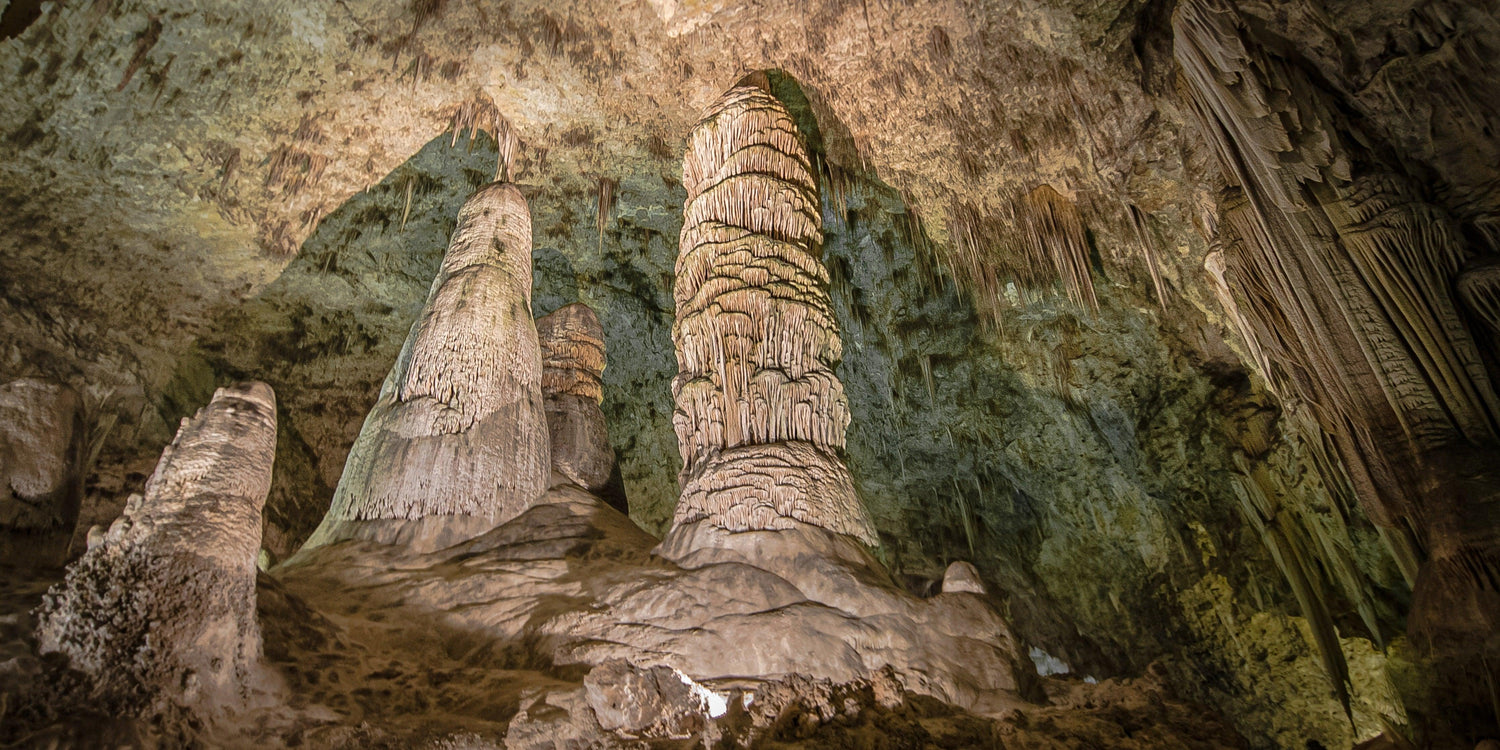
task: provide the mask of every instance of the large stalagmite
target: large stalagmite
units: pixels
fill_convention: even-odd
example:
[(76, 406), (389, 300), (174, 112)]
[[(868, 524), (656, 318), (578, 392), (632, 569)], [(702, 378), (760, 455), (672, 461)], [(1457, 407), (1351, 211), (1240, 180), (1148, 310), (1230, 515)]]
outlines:
[(348, 537), (407, 544), (420, 549), (433, 549), (474, 536), (518, 515), (547, 489), (550, 460), (542, 387), (542, 358), (531, 310), (531, 220), (527, 202), (514, 185), (496, 182), (479, 189), (462, 207), (454, 234), (425, 306), (350, 452), (329, 513), (307, 544), (310, 548)]
[(219, 389), (209, 404), (184, 423), (140, 495), (132, 496), (124, 514), (104, 534), (92, 533), (88, 552), (69, 568), (66, 579), (49, 593), (37, 613), (38, 651), (64, 654), (70, 667), (84, 674), (84, 683), (54, 682), (65, 698), (83, 702), (89, 709), (123, 717), (180, 707), (208, 717), (244, 705), (260, 686), (261, 635), (256, 619), (256, 563), (261, 544), (262, 510), (269, 492), (276, 441), (276, 398), (268, 385), (252, 382)]
[(751, 76), (725, 94), (693, 131), (682, 170), (687, 199), (676, 270), (674, 342), (680, 367), (672, 387), (677, 406), (674, 421), (683, 462), (681, 494), (673, 523), (678, 527), (701, 520), (730, 531), (771, 530), (806, 523), (875, 543), (875, 532), (857, 496), (841, 454), (850, 417), (842, 386), (832, 370), (842, 354), (837, 325), (830, 311), (827, 272), (821, 263), (821, 213), (810, 164), (795, 123), (761, 76)]
[(574, 302), (536, 321), (543, 360), (543, 387), (550, 438), (552, 470), (567, 480), (596, 494), (609, 483), (615, 460), (600, 402), (602, 398), (602, 375), (605, 365), (603, 330), (593, 310), (584, 304)]

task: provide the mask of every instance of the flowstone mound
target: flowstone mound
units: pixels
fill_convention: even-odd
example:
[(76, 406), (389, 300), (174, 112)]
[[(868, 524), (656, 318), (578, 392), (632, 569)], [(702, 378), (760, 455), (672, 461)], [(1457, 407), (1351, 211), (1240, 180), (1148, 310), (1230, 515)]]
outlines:
[(461, 207), (457, 226), (425, 306), (351, 450), (329, 512), (305, 546), (314, 547), (347, 538), (363, 538), (431, 551), (477, 535), (525, 511), (548, 487), (550, 456), (542, 388), (542, 358), (531, 310), (531, 216), (525, 199), (514, 185), (497, 182), (482, 187)]
[[(714, 719), (730, 694), (754, 697), (767, 686), (794, 676), (837, 684), (888, 678), (901, 689), (984, 715), (1001, 716), (1022, 705), (1023, 675), (1007, 626), (980, 594), (947, 592), (922, 600), (901, 591), (855, 539), (806, 524), (783, 530), (733, 533), (707, 525), (693, 525), (694, 533), (714, 538), (681, 538), (675, 565), (653, 550), (657, 542), (623, 515), (575, 486), (560, 485), (520, 516), (476, 538), (439, 552), (421, 554), (402, 546), (349, 541), (308, 551), (274, 572), (290, 592), (329, 611), (377, 613), (380, 621), (442, 634), (476, 654), (514, 654), (513, 662), (548, 665), (554, 674), (581, 667), (605, 670), (578, 684), (552, 686), (546, 703), (566, 711), (599, 711), (589, 703), (618, 708), (602, 720), (623, 735), (656, 727), (667, 734)], [(622, 692), (645, 695), (658, 704), (634, 713), (619, 706)], [(583, 716), (563, 722), (575, 729)], [(678, 691), (668, 674), (689, 689)]]
[(687, 196), (674, 291), (677, 306), (673, 337), (680, 369), (672, 384), (676, 408), (673, 420), (683, 461), (674, 528), (701, 521), (732, 531), (786, 529), (805, 522), (873, 544), (877, 538), (841, 456), (850, 419), (848, 403), (834, 369), (842, 354), (837, 325), (830, 310), (828, 273), (821, 263), (821, 215), (810, 161), (792, 116), (770, 92), (764, 75), (750, 75), (721, 97), (692, 132), (682, 167)]
[(91, 532), (90, 548), (68, 571), (65, 580), (50, 591), (37, 612), (38, 652), (60, 654), (82, 679), (57, 677), (46, 681), (62, 703), (122, 718), (184, 711), (208, 719), (246, 706), (257, 691), (268, 688), (260, 668), (261, 637), (256, 618), (256, 562), (261, 540), (261, 512), (269, 491), (276, 438), (276, 400), (269, 386), (251, 382), (219, 389), (209, 404), (184, 422), (141, 494), (132, 497), (124, 513), (106, 532)]
[(545, 400), (553, 471), (582, 488), (597, 493), (607, 485), (615, 465), (615, 454), (609, 441), (605, 418), (600, 406), (602, 398), (602, 376), (605, 365), (604, 332), (593, 310), (581, 302), (562, 307), (536, 321), (543, 362), (542, 388)]

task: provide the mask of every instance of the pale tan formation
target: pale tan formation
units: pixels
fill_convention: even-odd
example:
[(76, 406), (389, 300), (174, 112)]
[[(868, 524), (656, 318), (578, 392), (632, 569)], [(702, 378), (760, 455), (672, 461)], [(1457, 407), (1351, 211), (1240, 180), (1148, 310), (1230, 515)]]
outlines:
[(262, 510), (270, 488), (276, 441), (276, 404), (270, 386), (251, 381), (219, 389), (210, 403), (182, 425), (141, 494), (132, 496), (123, 515), (104, 533), (95, 533), (89, 549), (47, 595), (37, 613), (37, 642), (40, 653), (58, 652), (87, 679), (62, 698), (86, 702), (90, 709), (117, 716), (179, 708), (210, 716), (243, 707), (269, 685), (260, 669), (261, 638), (256, 619), (256, 562), (261, 542)]
[(603, 330), (594, 311), (582, 302), (562, 307), (536, 321), (543, 362), (542, 387), (550, 436), (552, 470), (563, 478), (591, 492), (599, 492), (608, 482), (615, 465), (615, 455), (609, 440), (602, 408), (602, 376), (605, 365)]
[(674, 424), (684, 465), (674, 527), (703, 520), (730, 531), (771, 530), (806, 522), (874, 544), (877, 539), (841, 456), (850, 419), (848, 403), (833, 369), (841, 356), (841, 343), (830, 307), (827, 272), (821, 263), (821, 212), (808, 158), (793, 119), (763, 81), (752, 76), (725, 93), (694, 130), (684, 159), (683, 182), (687, 197), (675, 282), (676, 318), (673, 333), (680, 373), (673, 380)]
[(986, 589), (979, 573), (973, 564), (965, 561), (955, 561), (946, 568), (941, 585), (941, 593), (969, 593), (982, 595), (986, 594)]
[(1194, 0), (1180, 4), (1174, 17), (1175, 50), (1193, 105), (1231, 186), (1221, 204), (1219, 277), (1236, 298), (1233, 313), (1263, 375), (1283, 399), (1307, 405), (1335, 444), (1356, 493), (1376, 524), (1391, 527), (1406, 519), (1420, 530), (1425, 512), (1418, 490), (1424, 457), (1461, 445), (1493, 442), (1500, 405), (1474, 341), (1453, 299), (1453, 282), (1469, 252), (1451, 220), (1421, 200), (1376, 157), (1341, 135), (1349, 130), (1307, 76), (1257, 47), (1237, 11), (1221, 0)]
[(22, 378), (0, 386), (0, 528), (33, 531), (70, 527), (77, 515), (79, 499), (79, 464), (78, 425), (80, 403), (76, 392), (64, 385), (31, 378)]
[(350, 452), (329, 513), (305, 546), (313, 547), (348, 538), (407, 544), (428, 551), (469, 538), (521, 513), (539, 498), (549, 485), (550, 453), (542, 389), (542, 358), (531, 310), (531, 222), (528, 204), (515, 185), (496, 182), (483, 187), (467, 200), (426, 304)]

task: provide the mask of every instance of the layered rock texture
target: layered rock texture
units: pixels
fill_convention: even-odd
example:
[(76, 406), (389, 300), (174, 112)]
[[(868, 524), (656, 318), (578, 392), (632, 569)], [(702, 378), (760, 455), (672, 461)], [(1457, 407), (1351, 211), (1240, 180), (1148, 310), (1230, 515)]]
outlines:
[(60, 654), (62, 667), (82, 674), (76, 678), (57, 673), (46, 676), (39, 688), (61, 702), (49, 710), (96, 712), (117, 718), (158, 715), (175, 716), (181, 711), (209, 720), (246, 707), (271, 684), (261, 670), (261, 633), (256, 620), (256, 566), (261, 540), (261, 514), (270, 486), (276, 440), (276, 406), (273, 391), (263, 383), (243, 383), (219, 389), (210, 403), (182, 425), (175, 440), (165, 450), (142, 495), (132, 497), (124, 514), (105, 531), (91, 532), (88, 551), (68, 569), (66, 578), (48, 593), (37, 613), (36, 644), (40, 654)]
[(784, 529), (804, 522), (875, 544), (875, 533), (841, 456), (850, 415), (843, 388), (833, 370), (842, 354), (837, 325), (830, 311), (827, 270), (821, 265), (821, 215), (810, 161), (795, 123), (762, 74), (745, 79), (716, 102), (692, 133), (682, 167), (687, 196), (674, 291), (678, 312), (672, 333), (680, 367), (672, 388), (677, 407), (673, 420), (683, 461), (682, 490), (673, 519), (676, 527), (702, 520), (729, 531)]
[(307, 545), (315, 546), (350, 537), (397, 541), (429, 550), (471, 537), (523, 512), (547, 489), (550, 465), (541, 350), (531, 312), (531, 219), (526, 200), (513, 184), (491, 183), (466, 200), (428, 300), (350, 453), (330, 511)]
[(0, 530), (35, 531), (70, 528), (77, 517), (81, 490), (81, 404), (78, 395), (66, 385), (33, 379), (20, 379), (0, 386)]
[(575, 302), (537, 320), (536, 324), (541, 347), (543, 365), (542, 388), (545, 400), (552, 470), (574, 484), (596, 494), (607, 486), (615, 467), (615, 456), (600, 405), (602, 398), (602, 376), (605, 366), (604, 332), (594, 312), (586, 305)]

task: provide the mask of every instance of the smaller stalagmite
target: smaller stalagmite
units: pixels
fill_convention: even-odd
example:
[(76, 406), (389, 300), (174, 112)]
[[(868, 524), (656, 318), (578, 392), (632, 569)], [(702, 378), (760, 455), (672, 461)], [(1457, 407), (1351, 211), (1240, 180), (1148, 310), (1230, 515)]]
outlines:
[(311, 548), (352, 537), (431, 550), (478, 535), (530, 508), (547, 488), (550, 462), (548, 434), (542, 391), (542, 363), (536, 328), (531, 315), (531, 219), (527, 202), (514, 185), (497, 182), (483, 187), (467, 200), (424, 309), (351, 450), (329, 514), (305, 546)]
[(66, 386), (25, 377), (0, 386), (0, 528), (34, 531), (69, 527), (75, 519), (78, 509), (78, 448), (76, 439), (79, 401), (75, 392)]
[(821, 262), (821, 212), (807, 153), (791, 115), (770, 92), (764, 76), (750, 76), (725, 94), (693, 131), (684, 160), (683, 179), (687, 200), (676, 269), (674, 342), (680, 369), (672, 385), (677, 408), (673, 419), (683, 460), (682, 489), (673, 524), (680, 526), (702, 520), (729, 531), (772, 530), (807, 523), (873, 543), (876, 538), (841, 456), (850, 415), (843, 389), (833, 370), (842, 355), (837, 326), (830, 309), (827, 272)]
[(542, 387), (546, 404), (547, 423), (551, 438), (552, 470), (569, 481), (596, 494), (603, 489), (610, 479), (615, 460), (602, 410), (602, 375), (605, 365), (603, 330), (593, 310), (584, 304), (574, 302), (536, 321), (543, 360)]
[(209, 717), (244, 705), (264, 683), (260, 669), (261, 639), (256, 619), (256, 562), (261, 543), (262, 509), (269, 491), (276, 440), (276, 408), (273, 390), (263, 383), (245, 383), (219, 389), (205, 408), (183, 423), (174, 441), (166, 448), (142, 495), (133, 495), (123, 515), (104, 533), (92, 533), (89, 551), (69, 568), (66, 579), (50, 591), (37, 612), (37, 640), (40, 653), (58, 652), (86, 678), (81, 684), (53, 680), (63, 699), (83, 702), (92, 710), (125, 717), (180, 708)]

